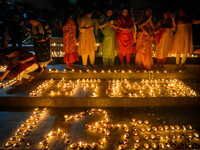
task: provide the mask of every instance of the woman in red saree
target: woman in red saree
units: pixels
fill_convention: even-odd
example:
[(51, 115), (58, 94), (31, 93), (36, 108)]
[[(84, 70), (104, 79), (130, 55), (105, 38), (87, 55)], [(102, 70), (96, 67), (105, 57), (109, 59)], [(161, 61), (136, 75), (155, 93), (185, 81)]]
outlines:
[(127, 62), (127, 67), (131, 66), (130, 65), (130, 57), (133, 52), (133, 46), (132, 46), (134, 43), (133, 30), (134, 24), (133, 17), (130, 15), (128, 15), (128, 11), (125, 7), (122, 11), (122, 15), (117, 19), (118, 29), (116, 35), (117, 41), (119, 48), (119, 52), (118, 50), (120, 60), (121, 62), (121, 66), (125, 65), (124, 64), (123, 61), (123, 57), (125, 54)]
[(76, 32), (76, 26), (73, 19), (72, 18), (71, 16), (67, 21), (65, 25), (63, 27), (63, 41), (65, 54), (64, 57), (64, 61), (66, 64), (66, 68), (70, 69), (74, 67), (75, 67), (74, 62), (79, 60), (78, 53), (77, 54), (77, 49)]

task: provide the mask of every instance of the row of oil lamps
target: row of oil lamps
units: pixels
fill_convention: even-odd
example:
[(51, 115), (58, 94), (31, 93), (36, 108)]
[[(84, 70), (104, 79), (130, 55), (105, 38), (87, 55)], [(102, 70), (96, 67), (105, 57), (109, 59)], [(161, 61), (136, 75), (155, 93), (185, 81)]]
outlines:
[[(127, 95), (130, 97), (155, 97), (168, 96), (172, 97), (183, 96), (188, 96), (193, 97), (198, 96), (198, 94), (188, 86), (185, 85), (182, 81), (175, 79), (154, 79), (148, 80), (143, 79), (139, 82), (135, 82), (131, 83), (126, 79), (115, 79), (111, 80), (108, 80), (108, 89), (106, 89), (106, 94), (109, 96), (122, 96)], [(100, 79), (78, 79), (74, 81), (70, 80), (66, 82), (64, 78), (58, 82), (57, 87), (60, 89), (56, 92), (57, 91), (52, 91), (51, 90), (50, 95), (55, 96), (56, 93), (58, 95), (63, 94), (73, 96), (78, 87), (79, 86), (84, 88), (84, 90), (88, 87), (92, 88), (92, 95), (95, 96), (97, 95), (98, 83), (102, 82), (101, 81)], [(48, 87), (53, 83), (53, 79), (45, 81), (33, 91), (29, 94), (32, 96), (36, 96), (40, 94)], [(65, 90), (70, 89), (70, 92)]]
[[(40, 110), (39, 108), (35, 108), (34, 112), (33, 113), (30, 117), (30, 118), (27, 119), (26, 122), (21, 125), (17, 130), (11, 138), (10, 136), (10, 141), (8, 141), (5, 145), (6, 149), (7, 148), (12, 146), (14, 148), (15, 148), (20, 146), (20, 142), (21, 143), (25, 141), (25, 137), (27, 137), (33, 129), (39, 122), (46, 113), (47, 112), (47, 108), (45, 106), (45, 108)], [(33, 141), (31, 140), (27, 142), (27, 146), (31, 146), (33, 143)]]
[(199, 95), (195, 92), (195, 91), (191, 89), (191, 87), (185, 85), (182, 81), (175, 79), (169, 79), (171, 80), (163, 79), (145, 80), (143, 79), (142, 81), (138, 82), (131, 83), (126, 80), (128, 79), (115, 80), (114, 78), (113, 80), (109, 80), (108, 85), (108, 89), (106, 90), (106, 94), (109, 96), (121, 96), (125, 94), (129, 96), (130, 97), (153, 97), (168, 96), (172, 97), (183, 96), (187, 96), (194, 97)]
[[(114, 69), (116, 70), (97, 70), (99, 71), (95, 70), (86, 70), (87, 73), (158, 73), (156, 74), (161, 73), (169, 73), (169, 72), (165, 70), (163, 71), (158, 71), (158, 70), (153, 72), (151, 71), (143, 70), (145, 71), (135, 70), (124, 70), (122, 69), (118, 70)], [(83, 73), (83, 71), (82, 70), (78, 70), (78, 71), (74, 69), (73, 69), (69, 71), (68, 71), (65, 69), (64, 69), (61, 71), (57, 70), (59, 69), (54, 69), (52, 68), (48, 70), (50, 73), (61, 73), (65, 72), (63, 73), (69, 72), (71, 73), (76, 72)], [(7, 66), (0, 66), (0, 72), (2, 72), (6, 71)], [(180, 69), (179, 72), (182, 72)]]
[(34, 90), (30, 93), (30, 96), (38, 96), (39, 95), (51, 85), (54, 81), (53, 79), (49, 79), (51, 80), (46, 80)]
[[(48, 149), (49, 145), (48, 140), (53, 137), (55, 136), (59, 136), (63, 138), (64, 138), (66, 144), (70, 146), (71, 149), (75, 149), (77, 148), (82, 149), (101, 148), (105, 145), (107, 140), (109, 140), (109, 136), (111, 132), (107, 130), (116, 129), (121, 129), (124, 131), (123, 140), (123, 144), (119, 145), (118, 149), (125, 149), (130, 140), (128, 140), (130, 137), (129, 130), (126, 124), (111, 124), (110, 125), (107, 111), (106, 111), (102, 109), (93, 109), (82, 112), (73, 116), (65, 115), (64, 116), (65, 121), (72, 121), (76, 119), (80, 119), (86, 115), (101, 114), (103, 115), (103, 120), (90, 124), (86, 124), (85, 127), (87, 129), (95, 130), (104, 134), (105, 134), (105, 138), (101, 139), (96, 143), (89, 144), (89, 143), (84, 144), (84, 143), (80, 141), (77, 145), (77, 143), (72, 143), (72, 142), (69, 138), (69, 136), (60, 129), (56, 130), (58, 131), (53, 131), (49, 132), (49, 134), (45, 136), (43, 141), (40, 142), (40, 144), (44, 149)], [(45, 114), (47, 110), (47, 108), (40, 110), (36, 108), (30, 118), (26, 120), (26, 123), (23, 123), (20, 128), (16, 131), (14, 137), (13, 135), (7, 143), (6, 143), (5, 147), (19, 147), (20, 143), (24, 141), (26, 136), (28, 136), (29, 132), (38, 124), (41, 119)], [(137, 131), (137, 127), (140, 127), (140, 131), (139, 129), (140, 134), (146, 131), (150, 132), (151, 128), (148, 127), (150, 123), (149, 123), (148, 119), (143, 122), (142, 120), (137, 120), (134, 118), (132, 118), (132, 123), (134, 139), (135, 143), (134, 144), (134, 148), (137, 149), (141, 146), (139, 137), (137, 137), (138, 133)], [(160, 144), (152, 143), (150, 144), (146, 143), (142, 146), (147, 149), (152, 148), (158, 148), (158, 147), (163, 149), (177, 146), (177, 142), (173, 142), (173, 144), (167, 143), (158, 143)], [(170, 125), (172, 126), (167, 126), (152, 127), (153, 132), (154, 131), (168, 131), (179, 130), (182, 128), (178, 125), (174, 125), (176, 126)], [(169, 139), (168, 134), (163, 134), (163, 136), (159, 134), (156, 137), (153, 133), (149, 136), (144, 134), (144, 139), (146, 140), (153, 139), (151, 140), (161, 139), (166, 138), (164, 139)], [(182, 139), (184, 134), (184, 138), (186, 138), (186, 133), (185, 131), (182, 135), (173, 133), (169, 136), (173, 139), (177, 138), (178, 139)], [(187, 138), (190, 139), (195, 138), (199, 140), (199, 134), (197, 133), (187, 133)], [(182, 126), (183, 130), (191, 130), (193, 129), (191, 125), (186, 125), (188, 126), (183, 125), (185, 126)], [(187, 142), (187, 147), (191, 148), (196, 146), (197, 147), (199, 146), (194, 144), (196, 143)], [(29, 141), (26, 145), (30, 146), (33, 144), (33, 141)], [(146, 126), (146, 128), (145, 128), (140, 125)]]
[[(52, 57), (64, 57), (65, 53), (64, 51), (58, 51), (54, 50), (53, 52), (52, 50)], [(191, 57), (192, 58), (196, 57), (197, 59), (198, 55), (192, 54), (190, 54), (186, 57)], [(63, 44), (61, 44), (57, 45), (56, 43), (52, 43), (52, 46), (63, 46)], [(176, 54), (169, 54), (168, 57), (176, 57)], [(155, 53), (154, 52), (153, 57), (155, 57)]]
[[(66, 81), (63, 77), (56, 85), (59, 90), (57, 91), (51, 90), (50, 92), (50, 96), (53, 96), (63, 94), (73, 96), (75, 93), (78, 87), (80, 87), (84, 88), (85, 91), (87, 87), (92, 89), (92, 96), (96, 96), (97, 94), (98, 88), (98, 84), (102, 81), (99, 79), (78, 79), (74, 81), (70, 80)], [(40, 94), (50, 86), (55, 81), (52, 79), (50, 80), (46, 80), (34, 90), (30, 93), (30, 96), (38, 96)]]
[(7, 66), (0, 66), (0, 72), (5, 72), (7, 68)]
[(66, 121), (72, 121), (76, 119), (79, 119), (86, 115), (86, 113), (89, 115), (93, 115), (94, 113), (98, 113), (103, 115), (104, 117), (105, 118), (101, 121), (90, 124), (92, 125), (86, 124), (85, 127), (86, 129), (90, 129), (91, 128), (93, 130), (99, 131), (104, 134), (105, 134), (105, 137), (99, 140), (98, 142), (90, 144), (88, 143), (84, 144), (86, 143), (80, 141), (79, 143), (72, 143), (72, 142), (69, 138), (69, 136), (60, 129), (59, 129), (56, 131), (50, 131), (50, 133), (49, 134), (45, 136), (44, 140), (40, 142), (40, 145), (42, 145), (42, 147), (46, 149), (50, 147), (49, 146), (48, 140), (52, 137), (58, 135), (58, 136), (62, 136), (62, 138), (64, 138), (66, 144), (70, 146), (71, 149), (78, 149), (76, 148), (83, 149), (90, 149), (94, 148), (96, 149), (99, 147), (103, 147), (108, 139), (109, 139), (110, 131), (107, 131), (105, 127), (106, 127), (107, 123), (109, 122), (108, 119), (107, 111), (106, 111), (102, 109), (92, 109), (90, 110), (85, 111), (87, 112), (82, 112), (73, 116), (74, 115), (68, 116), (70, 115), (64, 115), (65, 122)]
[[(157, 71), (159, 70), (155, 71), (151, 71), (143, 70), (145, 71), (135, 70), (129, 70), (131, 69), (127, 70), (122, 70), (124, 69), (116, 70), (117, 69), (113, 70), (108, 69), (110, 70), (89, 70), (89, 69), (85, 71), (88, 73), (102, 73), (100, 74), (109, 73), (146, 73), (150, 74), (157, 73), (155, 74), (162, 73), (172, 73), (167, 71), (166, 70), (162, 71)], [(65, 72), (73, 73), (77, 72), (79, 73), (83, 73), (83, 70), (80, 70), (72, 69), (69, 71), (68, 71), (65, 69), (64, 69), (61, 71), (57, 69), (50, 68), (48, 71), (50, 72), (48, 73), (67, 73)], [(180, 73), (183, 71), (179, 70)], [(174, 71), (171, 72), (173, 73)]]
[(0, 88), (4, 88), (8, 86), (12, 86), (15, 82), (16, 84), (16, 79), (15, 78), (9, 81), (4, 82), (0, 82)]
[[(96, 149), (99, 147), (101, 150), (109, 138), (111, 128), (112, 129), (121, 129), (124, 131), (123, 140), (123, 144), (119, 145), (118, 148), (121, 149), (125, 149), (127, 145), (129, 142), (129, 130), (126, 124), (109, 124), (108, 116), (106, 111), (102, 109), (92, 109), (90, 110), (85, 111), (87, 112), (82, 112), (78, 114), (74, 115), (64, 115), (65, 122), (66, 121), (71, 121), (75, 120), (80, 119), (85, 115), (88, 114), (89, 116), (94, 114), (95, 113), (103, 114), (104, 115), (104, 119), (100, 121), (90, 124), (85, 124), (85, 128), (98, 131), (100, 133), (107, 134), (104, 138), (99, 140), (99, 142), (90, 144), (82, 142), (74, 143), (70, 140), (66, 133), (65, 133), (59, 129), (58, 129), (57, 133), (56, 131), (51, 131), (44, 139), (40, 144), (44, 147), (42, 148), (48, 148), (48, 139), (52, 136), (57, 136), (55, 135), (63, 136), (66, 144), (70, 146), (71, 149), (89, 149), (93, 148)], [(134, 144), (134, 148), (137, 149), (141, 147), (139, 138), (137, 135), (141, 132), (140, 134), (146, 131), (150, 132), (152, 130), (148, 126), (150, 124), (148, 120), (145, 120), (143, 123), (141, 120), (137, 120), (133, 117), (132, 122), (134, 139), (135, 143)], [(189, 133), (186, 135), (185, 131), (181, 136), (180, 134), (176, 134), (173, 132), (168, 138), (168, 134), (162, 134), (164, 135), (158, 134), (156, 137), (154, 134), (148, 135), (144, 135), (144, 139), (148, 141), (149, 139), (155, 140), (168, 139), (167, 141), (168, 141), (170, 136), (173, 139), (177, 138), (177, 139), (186, 138), (192, 139), (193, 137), (198, 139), (200, 134), (196, 133)], [(154, 142), (155, 143), (147, 144), (149, 143), (144, 143), (143, 148), (147, 149), (151, 148), (155, 149), (159, 147), (161, 149), (174, 147), (178, 145), (175, 141), (171, 144), (167, 142), (165, 143), (161, 143), (157, 144)], [(162, 131), (167, 132), (181, 129), (179, 125), (174, 125), (176, 126), (170, 125), (172, 126), (167, 126), (152, 127), (153, 132), (154, 131)], [(192, 130), (192, 126), (191, 125), (187, 125), (187, 126), (183, 125), (182, 127), (184, 131), (187, 130)], [(143, 125), (147, 126), (146, 128), (141, 128), (139, 132), (137, 132), (137, 125), (139, 128), (142, 124)], [(187, 146), (190, 147), (194, 147), (191, 142), (187, 142)]]

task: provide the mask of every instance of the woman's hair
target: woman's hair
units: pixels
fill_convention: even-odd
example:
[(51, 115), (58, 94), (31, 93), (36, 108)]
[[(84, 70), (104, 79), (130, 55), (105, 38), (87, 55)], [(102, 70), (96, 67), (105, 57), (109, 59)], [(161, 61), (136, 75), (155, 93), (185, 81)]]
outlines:
[(84, 16), (88, 14), (93, 13), (92, 9), (84, 9), (84, 11), (82, 15)]
[(129, 8), (127, 7), (123, 7), (121, 10), (121, 11), (128, 10), (129, 13)]
[(32, 14), (30, 13), (27, 15), (28, 17), (27, 16), (28, 20), (32, 20), (39, 21), (39, 18), (35, 15), (37, 14)]
[(149, 9), (153, 10), (151, 9), (153, 9), (151, 5), (147, 5), (145, 8), (145, 11)]
[(113, 11), (113, 8), (111, 7), (107, 7), (105, 10), (105, 12), (109, 11)]
[(10, 47), (9, 48), (3, 49), (3, 51), (4, 55), (8, 55), (14, 52), (19, 51), (19, 48), (17, 47), (14, 48)]

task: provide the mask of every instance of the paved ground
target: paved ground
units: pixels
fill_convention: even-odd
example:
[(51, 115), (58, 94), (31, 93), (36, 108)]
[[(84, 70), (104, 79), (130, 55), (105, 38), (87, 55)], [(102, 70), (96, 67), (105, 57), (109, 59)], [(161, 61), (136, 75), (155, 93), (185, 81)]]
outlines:
[[(157, 143), (155, 144), (168, 142), (172, 145), (174, 142), (181, 143), (186, 143), (189, 141), (192, 143), (196, 143), (200, 144), (199, 138), (192, 138), (191, 140), (187, 138), (176, 139), (172, 139), (171, 134), (175, 134), (175, 136), (178, 134), (197, 133), (200, 131), (200, 119), (199, 115), (200, 111), (197, 107), (149, 107), (147, 108), (106, 108), (108, 114), (109, 122), (108, 124), (121, 124), (119, 125), (127, 124), (127, 127), (129, 130), (130, 137), (128, 138), (129, 142), (126, 146), (126, 149), (132, 149), (135, 142), (135, 137), (138, 137), (140, 141), (139, 143), (142, 150), (144, 143), (148, 143), (150, 146), (152, 142)], [(87, 114), (80, 119), (76, 119), (73, 121), (64, 121), (63, 116), (67, 114), (70, 115), (74, 115), (87, 110), (91, 108), (69, 108), (65, 109), (57, 108), (50, 108), (47, 113), (35, 127), (31, 131), (27, 137), (25, 137), (25, 141), (21, 143), (19, 149), (28, 148), (43, 148), (39, 144), (43, 139), (50, 131), (55, 131), (59, 128), (68, 135), (72, 142), (73, 143), (78, 143), (82, 140), (82, 143), (96, 143), (106, 135), (98, 131), (89, 129), (85, 129), (85, 124), (91, 124), (97, 121), (98, 122), (103, 119), (103, 115), (98, 113), (93, 113), (91, 116)], [(2, 149), (8, 140), (15, 132), (20, 126), (33, 112), (33, 108), (6, 108), (2, 108), (0, 115), (0, 133), (1, 137), (0, 144)], [(125, 131), (120, 128), (118, 129), (115, 128), (111, 129), (107, 129), (110, 133), (109, 140), (105, 143), (104, 147), (98, 147), (101, 149), (112, 150), (118, 149), (118, 145), (123, 144), (123, 138)], [(51, 136), (49, 141), (49, 147), (56, 149), (70, 149), (69, 145), (65, 144), (62, 136)], [(153, 126), (157, 127), (161, 126), (164, 127), (164, 125), (179, 125), (182, 129), (178, 130), (142, 132), (141, 129), (143, 127), (148, 127), (152, 128)], [(137, 123), (138, 136), (134, 136), (132, 127), (134, 123), (131, 123), (132, 118), (143, 121), (147, 120), (151, 123), (148, 125), (140, 125)], [(162, 137), (166, 133), (170, 138), (166, 140), (160, 139), (150, 140), (145, 140), (144, 137), (145, 134), (149, 136), (153, 133), (156, 137), (159, 133)], [(194, 129), (184, 131), (181, 125), (191, 125)], [(26, 146), (26, 143), (31, 140), (35, 141), (31, 147)], [(180, 146), (176, 148), (187, 149)]]
[[(88, 115), (88, 113), (80, 119), (66, 122), (63, 117), (65, 114), (74, 115), (78, 113), (95, 107), (98, 108), (103, 108), (108, 111), (109, 123), (106, 124), (126, 124), (129, 129), (130, 138), (128, 138), (130, 144), (126, 144), (126, 149), (133, 149), (135, 142), (135, 137), (140, 138), (140, 149), (144, 148), (144, 143), (148, 143), (150, 146), (153, 142), (157, 144), (169, 142), (175, 146), (170, 149), (175, 149), (176, 142), (178, 143), (176, 149), (186, 149), (185, 143), (197, 143), (197, 149), (200, 149), (199, 145), (200, 143), (199, 138), (188, 138), (189, 134), (200, 133), (200, 122), (199, 109), (200, 101), (199, 97), (169, 97), (131, 98), (127, 97), (119, 98), (120, 97), (112, 98), (102, 94), (98, 97), (92, 97), (82, 94), (77, 95), (73, 97), (61, 96), (50, 97), (46, 92), (43, 97), (29, 97), (29, 93), (32, 91), (45, 80), (53, 78), (53, 79), (58, 80), (64, 78), (68, 80), (73, 79), (84, 79), (99, 78), (106, 82), (110, 79), (122, 79), (134, 80), (149, 79), (149, 77), (157, 79), (172, 79), (176, 78), (181, 80), (188, 86), (189, 86), (199, 94), (200, 94), (200, 75), (199, 65), (187, 65), (188, 69), (180, 70), (182, 71), (176, 70), (174, 65), (166, 65), (166, 68), (162, 70), (157, 70), (149, 75), (149, 72), (144, 70), (139, 70), (135, 67), (124, 69), (123, 70), (118, 66), (115, 68), (107, 69), (99, 68), (94, 71), (80, 73), (79, 69), (75, 71), (69, 71), (63, 72), (66, 66), (62, 64), (60, 65), (49, 65), (48, 68), (54, 70), (45, 74), (33, 73), (37, 78), (31, 83), (23, 85), (17, 88), (6, 87), (6, 88), (0, 90), (0, 148), (3, 148), (9, 139), (16, 131), (30, 116), (33, 112), (34, 108), (38, 106), (42, 107), (47, 106), (51, 107), (43, 117), (37, 123), (27, 137), (25, 137), (25, 141), (19, 144), (18, 149), (25, 149), (30, 148), (34, 149), (43, 148), (39, 144), (48, 133), (59, 128), (68, 134), (70, 139), (73, 143), (77, 143), (81, 141), (84, 143), (95, 143), (106, 136), (105, 135), (95, 130), (85, 129), (85, 124), (91, 124), (94, 122), (98, 122), (105, 117), (101, 114)], [(111, 132), (108, 142), (105, 143), (104, 147), (100, 146), (99, 149), (112, 150), (118, 149), (119, 145), (123, 143), (124, 130), (114, 128), (116, 129), (106, 129)], [(49, 144), (49, 148), (60, 149), (70, 149), (69, 145), (65, 144), (63, 136), (56, 136), (54, 137), (50, 137)], [(142, 127), (157, 127), (161, 126), (164, 127), (164, 125), (179, 125), (181, 130), (158, 131), (144, 132), (140, 131)], [(146, 120), (150, 121), (150, 125), (139, 125), (137, 121), (138, 132), (138, 136), (133, 136), (133, 123), (131, 123), (132, 117), (142, 121)], [(144, 140), (144, 134), (151, 136), (152, 133), (154, 136), (167, 134), (169, 139)], [(181, 125), (192, 125), (193, 129), (184, 131)], [(35, 143), (30, 147), (26, 146), (26, 143), (31, 140)], [(186, 138), (177, 139), (178, 135), (176, 134), (182, 135), (186, 134)], [(104, 82), (104, 88), (101, 88), (104, 92), (108, 85)], [(173, 139), (171, 134), (175, 134), (175, 139)], [(195, 148), (195, 144), (193, 144), (193, 148)], [(101, 73), (103, 69), (105, 72)], [(58, 72), (55, 71), (57, 68)], [(52, 89), (47, 90), (51, 91)]]

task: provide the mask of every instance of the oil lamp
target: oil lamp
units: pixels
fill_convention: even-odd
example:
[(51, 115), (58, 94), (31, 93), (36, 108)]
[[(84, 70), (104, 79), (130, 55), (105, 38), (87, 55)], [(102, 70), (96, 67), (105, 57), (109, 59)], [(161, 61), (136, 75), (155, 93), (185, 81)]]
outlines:
[(137, 149), (139, 148), (139, 144), (138, 143), (134, 143), (134, 148)]
[(148, 122), (150, 121), (146, 120), (145, 119), (144, 124), (148, 125), (150, 123)]
[(27, 146), (29, 146), (33, 145), (33, 140), (31, 140), (27, 142)]
[(96, 148), (100, 147), (99, 146), (99, 144), (97, 143), (93, 143), (93, 147)]
[(159, 148), (160, 148), (164, 149), (165, 147), (166, 146), (162, 143), (159, 143)]
[(149, 149), (149, 144), (145, 143), (144, 144), (144, 148)]
[(81, 142), (79, 142), (79, 147), (80, 149), (84, 149), (84, 144)]
[(154, 150), (155, 149), (157, 148), (157, 144), (156, 143), (152, 143), (151, 146)]
[(134, 138), (136, 143), (139, 143), (139, 139), (140, 138), (136, 137)]
[(129, 133), (125, 133), (124, 136), (126, 138), (130, 137), (129, 136)]
[(5, 146), (5, 147), (9, 147), (13, 144), (12, 141), (8, 141)]
[(137, 130), (136, 132), (135, 130), (133, 133), (134, 136), (137, 136), (138, 134)]
[(155, 139), (155, 135), (151, 134), (153, 135), (150, 135), (151, 139), (155, 140), (153, 139)]
[(144, 139), (148, 140), (149, 138), (149, 136), (148, 135), (144, 135)]
[(138, 124), (141, 125), (142, 123), (142, 121), (140, 120), (138, 120)]
[(14, 148), (19, 147), (19, 143), (17, 142), (13, 144), (13, 146)]
[(199, 138), (199, 134), (197, 133), (193, 133), (194, 137)]
[(157, 131), (157, 127), (152, 127), (153, 132), (154, 131)]
[(70, 144), (71, 143), (70, 139), (66, 139), (65, 142), (66, 144)]
[(163, 131), (163, 127), (159, 126), (158, 129), (159, 131)]
[(128, 139), (125, 138), (123, 141), (124, 141), (124, 144), (128, 144), (129, 140), (128, 142)]
[(126, 147), (123, 145), (119, 145), (119, 149), (122, 150)]
[(86, 144), (86, 149), (89, 149), (93, 146), (91, 144)]
[(77, 144), (75, 143), (74, 143), (70, 145), (70, 148), (73, 149), (77, 148)]
[(141, 131), (144, 132), (145, 132), (145, 128), (141, 128)]

